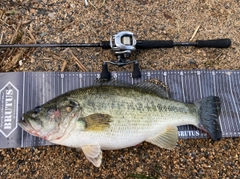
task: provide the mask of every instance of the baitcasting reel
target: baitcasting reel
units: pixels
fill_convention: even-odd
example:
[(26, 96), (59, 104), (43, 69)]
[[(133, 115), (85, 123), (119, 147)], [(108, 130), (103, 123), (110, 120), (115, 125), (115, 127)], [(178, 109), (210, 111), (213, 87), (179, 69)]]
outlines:
[(132, 51), (136, 50), (136, 46), (137, 42), (134, 37), (132, 32), (127, 31), (123, 31), (113, 35), (110, 39), (110, 46), (117, 59), (117, 61), (105, 61), (102, 66), (101, 78), (104, 79), (110, 79), (111, 77), (111, 75), (109, 71), (108, 70), (108, 64), (116, 65), (120, 67), (130, 64), (133, 64), (133, 68), (132, 77), (135, 78), (141, 78), (141, 73), (139, 67), (138, 61), (136, 60), (132, 61), (128, 60)]

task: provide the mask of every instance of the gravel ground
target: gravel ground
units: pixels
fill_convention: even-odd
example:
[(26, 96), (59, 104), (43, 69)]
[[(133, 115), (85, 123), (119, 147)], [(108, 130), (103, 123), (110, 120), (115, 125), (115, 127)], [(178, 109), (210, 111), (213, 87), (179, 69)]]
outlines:
[[(188, 47), (183, 47), (168, 49), (143, 50), (134, 52), (131, 59), (138, 59), (142, 69), (232, 69), (236, 70), (240, 69), (239, 57), (240, 53), (240, 41), (239, 37), (240, 29), (240, 5), (239, 0), (228, 0), (221, 1), (205, 0), (178, 0), (174, 1), (164, 0), (109, 0), (99, 9), (92, 6), (84, 7), (84, 0), (1, 0), (0, 9), (0, 43), (78, 43), (82, 42), (97, 43), (103, 40), (108, 40), (110, 36), (119, 31), (126, 30), (133, 31), (137, 40), (159, 40), (192, 41), (219, 38), (232, 38), (232, 47), (227, 49), (211, 49)], [(240, 138), (227, 138), (214, 143), (209, 139), (198, 139), (180, 140), (177, 147), (171, 151), (159, 148), (147, 143), (143, 143), (135, 147), (114, 151), (103, 151), (103, 163), (100, 168), (96, 168), (86, 160), (82, 152), (78, 152), (74, 149), (60, 146), (52, 146), (18, 149), (0, 149), (0, 178), (60, 178), (64, 179), (77, 178), (162, 178), (239, 178)], [(0, 49), (0, 72), (15, 71), (100, 71), (103, 61), (116, 58), (108, 50), (104, 51), (100, 48), (78, 49), (49, 48), (45, 49), (38, 48), (34, 49)], [(110, 70), (129, 70), (130, 67), (121, 68), (110, 66)], [(90, 1), (100, 8), (101, 1)]]

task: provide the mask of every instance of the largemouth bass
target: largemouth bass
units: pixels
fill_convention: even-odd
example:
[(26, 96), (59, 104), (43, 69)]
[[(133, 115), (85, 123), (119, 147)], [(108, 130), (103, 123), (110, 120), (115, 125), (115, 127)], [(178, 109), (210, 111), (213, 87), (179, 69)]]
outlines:
[(151, 80), (134, 85), (122, 83), (115, 80), (107, 82), (97, 82), (92, 86), (71, 91), (61, 95), (34, 109), (23, 114), (24, 119), (19, 121), (19, 125), (26, 131), (31, 134), (42, 138), (56, 144), (82, 149), (87, 159), (98, 167), (102, 164), (102, 150), (111, 150), (120, 149), (136, 145), (144, 141), (146, 141), (163, 148), (170, 149), (174, 148), (178, 140), (178, 131), (177, 126), (184, 125), (193, 125), (207, 132), (214, 141), (221, 139), (222, 135), (221, 128), (219, 123), (220, 105), (220, 99), (216, 96), (211, 96), (201, 99), (193, 104), (188, 104), (170, 99), (170, 94), (167, 86), (161, 82), (156, 80)]

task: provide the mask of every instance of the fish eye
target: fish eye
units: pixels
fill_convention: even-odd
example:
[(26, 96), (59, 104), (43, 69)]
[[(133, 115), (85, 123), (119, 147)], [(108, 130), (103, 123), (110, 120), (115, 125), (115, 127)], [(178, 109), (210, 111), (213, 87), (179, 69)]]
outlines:
[(36, 114), (40, 112), (41, 111), (41, 107), (40, 106), (36, 106), (38, 107), (35, 107), (34, 112)]
[(67, 112), (71, 112), (72, 111), (72, 107), (71, 106), (67, 106), (66, 109)]
[(74, 101), (70, 100), (69, 102), (69, 106), (74, 107), (76, 105)]

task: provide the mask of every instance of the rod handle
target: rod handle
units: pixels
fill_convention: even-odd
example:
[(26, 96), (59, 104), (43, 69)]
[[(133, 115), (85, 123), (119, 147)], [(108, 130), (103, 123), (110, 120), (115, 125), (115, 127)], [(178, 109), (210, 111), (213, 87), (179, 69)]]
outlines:
[(139, 49), (144, 49), (159, 48), (173, 48), (174, 46), (174, 44), (172, 40), (168, 40), (164, 41), (165, 40), (139, 40), (138, 42), (137, 40), (136, 48)]
[(195, 42), (197, 43), (196, 47), (201, 47), (216, 48), (227, 48), (231, 46), (231, 40), (229, 39), (216, 39), (214, 40), (199, 40)]

